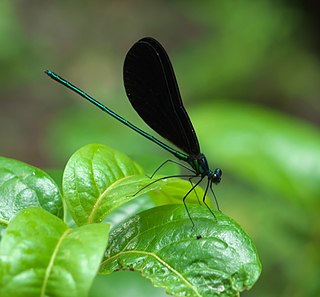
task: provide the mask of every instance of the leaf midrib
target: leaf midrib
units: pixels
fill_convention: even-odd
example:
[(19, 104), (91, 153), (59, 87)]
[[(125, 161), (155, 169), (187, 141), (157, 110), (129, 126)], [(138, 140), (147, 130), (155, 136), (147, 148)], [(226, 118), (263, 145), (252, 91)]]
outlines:
[[(177, 275), (189, 288), (193, 290), (196, 295), (196, 296), (201, 297), (200, 293), (197, 290), (184, 276), (166, 262), (161, 258), (155, 254), (154, 253), (143, 251), (137, 250), (131, 251), (133, 250), (130, 251), (120, 252), (117, 254), (109, 258), (105, 261), (102, 262), (101, 265), (106, 265), (104, 264), (110, 261), (110, 262), (122, 255), (131, 254), (136, 254), (150, 256), (154, 258), (159, 262), (166, 267), (173, 273)], [(143, 271), (143, 269), (139, 269), (142, 271)]]
[(67, 229), (62, 235), (59, 239), (53, 252), (47, 268), (46, 270), (44, 279), (43, 284), (41, 289), (41, 293), (40, 295), (41, 297), (45, 297), (46, 296), (46, 292), (47, 286), (51, 272), (53, 268), (54, 262), (57, 256), (59, 250), (63, 241), (72, 230), (73, 229)]
[(130, 178), (134, 175), (128, 175), (130, 176), (125, 176), (117, 180), (109, 185), (99, 196), (94, 204), (90, 213), (87, 220), (87, 223), (90, 224), (95, 222), (95, 216), (98, 210), (100, 209), (99, 206), (101, 203), (101, 202), (108, 194), (110, 192), (119, 184), (125, 180)]

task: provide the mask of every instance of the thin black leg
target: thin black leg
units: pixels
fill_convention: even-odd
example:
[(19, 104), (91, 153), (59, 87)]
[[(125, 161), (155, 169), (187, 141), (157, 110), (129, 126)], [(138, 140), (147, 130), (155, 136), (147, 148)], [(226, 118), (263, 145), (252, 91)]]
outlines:
[(213, 195), (217, 209), (220, 213), (221, 212), (218, 201), (214, 192), (212, 188), (213, 184), (211, 181), (210, 185), (210, 189)]
[(192, 225), (192, 229), (193, 229), (195, 225), (193, 221), (187, 206), (185, 201), (187, 197), (200, 183), (203, 179), (203, 177), (201, 177), (198, 182), (194, 185), (193, 186), (185, 195), (183, 198), (183, 202), (186, 209), (188, 215), (191, 221)]
[(158, 167), (153, 173), (150, 177), (150, 178), (154, 178), (153, 177), (159, 169), (163, 167), (166, 163), (170, 162), (178, 165), (194, 173), (195, 173), (195, 171), (184, 164), (181, 163), (174, 160), (168, 159), (170, 160), (167, 160), (164, 162), (159, 166)]
[(211, 189), (211, 184), (212, 184), (210, 180), (208, 180), (204, 195), (202, 200), (204, 204), (208, 209), (214, 217), (216, 220), (216, 216), (215, 215), (209, 206), (206, 202), (205, 200), (207, 192), (209, 188), (209, 184)]
[(171, 178), (180, 178), (178, 177), (190, 178), (190, 175), (171, 175), (173, 176), (168, 176), (162, 177), (151, 182), (145, 186), (140, 189), (134, 194), (131, 196), (135, 196), (136, 195), (143, 190), (153, 184), (161, 180)]
[[(199, 205), (201, 205), (201, 203), (198, 196), (196, 189), (195, 187), (194, 190), (194, 191), (198, 201)], [(193, 187), (192, 178), (197, 177), (195, 176), (190, 176), (192, 177), (188, 177), (190, 178), (188, 179), (191, 185), (191, 187)]]

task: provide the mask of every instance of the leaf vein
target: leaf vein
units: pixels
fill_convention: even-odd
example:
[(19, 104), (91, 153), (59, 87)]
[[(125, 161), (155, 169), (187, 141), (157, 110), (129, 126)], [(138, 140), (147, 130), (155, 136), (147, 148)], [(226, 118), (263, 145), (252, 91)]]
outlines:
[(66, 237), (72, 230), (73, 229), (67, 229), (62, 235), (59, 239), (53, 252), (47, 268), (45, 274), (44, 281), (41, 289), (41, 293), (40, 296), (42, 297), (46, 296), (46, 289), (48, 284), (49, 278), (53, 268), (54, 262), (57, 256), (59, 250), (63, 241)]

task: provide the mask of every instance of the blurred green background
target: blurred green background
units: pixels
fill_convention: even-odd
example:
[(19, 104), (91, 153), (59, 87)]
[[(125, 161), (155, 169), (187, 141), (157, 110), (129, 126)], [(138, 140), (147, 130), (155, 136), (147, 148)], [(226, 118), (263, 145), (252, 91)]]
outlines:
[[(313, 296), (320, 296), (320, 136), (319, 129), (320, 97), (320, 43), (318, 7), (316, 1), (251, 1), (247, 0), (201, 1), (42, 1), (38, 0), (20, 1), (1, 0), (0, 8), (0, 155), (17, 159), (44, 169), (61, 171), (71, 154), (83, 145), (90, 143), (104, 143), (122, 151), (144, 166), (147, 172), (152, 172), (160, 163), (168, 158), (168, 154), (104, 114), (88, 103), (48, 78), (42, 71), (49, 69), (56, 72), (85, 90), (115, 111), (149, 131), (132, 109), (125, 95), (122, 82), (122, 66), (126, 52), (136, 40), (145, 36), (153, 36), (162, 43), (170, 55), (184, 101), (197, 132), (201, 147), (212, 167), (221, 167), (224, 173), (223, 180), (216, 190), (222, 211), (239, 222), (255, 242), (263, 265), (262, 275), (253, 289), (241, 296)], [(163, 289), (156, 289), (136, 273), (118, 272), (111, 276), (97, 278), (89, 296), (165, 296)]]

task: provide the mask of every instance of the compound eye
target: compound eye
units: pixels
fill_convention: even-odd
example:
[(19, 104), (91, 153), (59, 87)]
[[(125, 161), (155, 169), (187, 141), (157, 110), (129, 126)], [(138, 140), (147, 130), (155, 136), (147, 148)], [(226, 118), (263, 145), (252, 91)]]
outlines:
[(214, 174), (214, 181), (216, 184), (220, 182), (221, 181), (222, 171), (220, 168), (216, 168), (218, 169), (215, 169)]
[(215, 169), (214, 174), (219, 177), (221, 178), (222, 174), (222, 170), (220, 168), (216, 168), (218, 169)]

